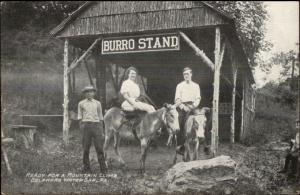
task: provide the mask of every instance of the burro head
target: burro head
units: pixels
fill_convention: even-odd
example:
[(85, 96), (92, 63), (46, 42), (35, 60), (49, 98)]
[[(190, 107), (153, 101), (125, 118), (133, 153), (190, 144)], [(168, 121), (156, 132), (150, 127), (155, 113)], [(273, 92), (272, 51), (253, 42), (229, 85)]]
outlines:
[(172, 144), (172, 140), (173, 136), (177, 134), (178, 133), (180, 129), (178, 117), (178, 113), (175, 105), (168, 104), (164, 104), (164, 106), (166, 109), (164, 118), (165, 122), (169, 135), (168, 141), (167, 144), (168, 146)]

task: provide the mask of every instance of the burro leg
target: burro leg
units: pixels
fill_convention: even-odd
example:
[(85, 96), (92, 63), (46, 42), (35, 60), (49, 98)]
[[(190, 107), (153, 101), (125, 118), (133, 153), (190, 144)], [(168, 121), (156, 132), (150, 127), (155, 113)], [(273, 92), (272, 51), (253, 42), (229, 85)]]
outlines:
[(146, 138), (142, 138), (141, 141), (141, 152), (140, 167), (140, 173), (143, 174), (145, 173), (145, 164), (146, 156), (148, 145), (148, 139)]
[(114, 135), (114, 149), (116, 156), (117, 154), (118, 160), (121, 164), (125, 166), (126, 165), (125, 162), (121, 156), (120, 151), (119, 153), (119, 148), (120, 138), (121, 140), (119, 133), (120, 132), (115, 132)]

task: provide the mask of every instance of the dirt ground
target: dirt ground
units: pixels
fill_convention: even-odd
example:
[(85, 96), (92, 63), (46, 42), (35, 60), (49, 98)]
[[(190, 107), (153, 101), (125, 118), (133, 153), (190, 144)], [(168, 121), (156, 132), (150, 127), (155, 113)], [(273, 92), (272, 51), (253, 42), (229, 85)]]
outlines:
[[(36, 173), (41, 174), (81, 174), (82, 162), (81, 134), (77, 131), (71, 132), (70, 145), (67, 149), (62, 148), (61, 136), (40, 135), (41, 141), (38, 146), (30, 150), (26, 150), (22, 148), (18, 148), (18, 145), (6, 147), (13, 172), (13, 176), (8, 176), (3, 161), (1, 161), (1, 180), (2, 192), (5, 194), (63, 194), (73, 193), (78, 194), (98, 193), (109, 194), (128, 194), (161, 193), (159, 186), (163, 173), (171, 167), (174, 154), (174, 148), (169, 148), (165, 146), (166, 141), (159, 137), (157, 142), (149, 150), (146, 162), (146, 175), (142, 176), (138, 173), (139, 168), (140, 150), (138, 142), (124, 134), (123, 137), (128, 137), (121, 141), (120, 151), (127, 166), (125, 167), (118, 163), (112, 147), (113, 141), (112, 139), (108, 155), (112, 158), (108, 177), (103, 180), (84, 182), (55, 182), (53, 181), (33, 182), (31, 175)], [(260, 147), (246, 147), (237, 143), (231, 148), (229, 144), (220, 144), (219, 149), (219, 154), (230, 155), (237, 163), (238, 173), (242, 178), (240, 188), (243, 188), (245, 182), (250, 185), (251, 182), (259, 187), (259, 189), (250, 189), (247, 194), (253, 194), (253, 192), (263, 192), (267, 194), (296, 194), (300, 192), (300, 184), (295, 181), (288, 181), (285, 176), (279, 175), (276, 172), (282, 167), (284, 158), (284, 151), (287, 145), (283, 143), (273, 142)], [(100, 172), (94, 147), (92, 147), (90, 157), (93, 174), (100, 174)], [(210, 158), (200, 151), (200, 159)], [(177, 163), (181, 161), (181, 156), (177, 159)]]

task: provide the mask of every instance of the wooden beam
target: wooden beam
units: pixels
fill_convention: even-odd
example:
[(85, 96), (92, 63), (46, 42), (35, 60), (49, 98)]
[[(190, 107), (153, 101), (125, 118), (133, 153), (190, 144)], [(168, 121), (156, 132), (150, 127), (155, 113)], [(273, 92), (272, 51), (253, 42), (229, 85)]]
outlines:
[(90, 53), (91, 53), (92, 50), (101, 39), (102, 38), (97, 38), (99, 39), (96, 39), (93, 43), (82, 55), (79, 59), (74, 60), (70, 66), (69, 70), (68, 68), (68, 73), (70, 73), (79, 63), (80, 62)]
[(210, 69), (214, 71), (214, 63), (207, 57), (205, 53), (196, 46), (189, 38), (185, 33), (181, 32), (179, 32), (179, 33), (186, 43), (195, 51), (196, 55), (200, 57), (203, 61)]
[(68, 113), (69, 95), (69, 84), (68, 67), (69, 45), (69, 41), (66, 37), (64, 44), (64, 61), (63, 63), (64, 67), (64, 71), (63, 75), (64, 83), (63, 87), (64, 89), (64, 93), (63, 110), (63, 139), (65, 146), (68, 146), (69, 142), (69, 117)]
[[(189, 46), (195, 51), (196, 55), (200, 57), (207, 66), (214, 72), (215, 66), (213, 62), (207, 57), (205, 53), (201, 50), (191, 41), (187, 35), (182, 32), (179, 32), (180, 34)], [(232, 84), (230, 80), (223, 75), (221, 75), (221, 78), (225, 80), (231, 87), (232, 85)], [(222, 47), (222, 50), (225, 51), (225, 43)], [(221, 54), (224, 55), (224, 53)], [(223, 48), (224, 46), (224, 50)]]
[(232, 63), (233, 80), (232, 97), (232, 107), (231, 122), (230, 141), (232, 145), (235, 141), (235, 110), (236, 94), (236, 87), (237, 71), (237, 66), (236, 68), (235, 60), (233, 60)]

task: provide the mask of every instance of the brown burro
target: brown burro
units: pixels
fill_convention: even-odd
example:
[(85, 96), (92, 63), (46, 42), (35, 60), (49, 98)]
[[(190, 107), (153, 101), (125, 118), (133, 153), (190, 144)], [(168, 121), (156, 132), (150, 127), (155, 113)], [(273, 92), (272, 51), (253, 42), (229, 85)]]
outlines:
[[(170, 145), (173, 138), (179, 131), (178, 113), (175, 106), (166, 103), (163, 107), (151, 113), (144, 113), (141, 119), (135, 127), (133, 132), (136, 138), (140, 140), (141, 149), (140, 172), (141, 174), (145, 173), (145, 164), (147, 149), (149, 146), (151, 140), (155, 137), (156, 133), (164, 127), (168, 130), (169, 136), (167, 145)], [(125, 163), (120, 154), (118, 148), (120, 137), (119, 133), (122, 128), (121, 128), (126, 121), (124, 113), (120, 108), (116, 107), (111, 107), (106, 113), (104, 117), (105, 129), (105, 134), (104, 151), (106, 166), (108, 162), (107, 151), (110, 139), (114, 134), (114, 146), (115, 152), (118, 157), (119, 162), (125, 165)]]

